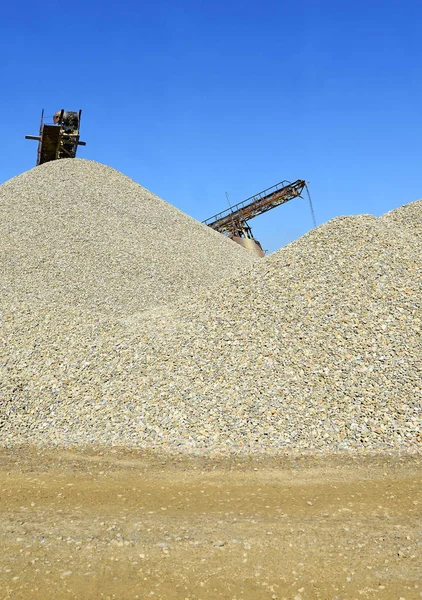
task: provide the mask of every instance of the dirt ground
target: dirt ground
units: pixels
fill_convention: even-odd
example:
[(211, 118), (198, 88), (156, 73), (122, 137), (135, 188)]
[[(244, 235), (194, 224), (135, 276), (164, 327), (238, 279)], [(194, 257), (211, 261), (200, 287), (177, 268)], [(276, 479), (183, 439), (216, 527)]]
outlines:
[(322, 600), (364, 599), (413, 600), (422, 598), (422, 507), (421, 459), (416, 457), (323, 458), (219, 460), (161, 456), (118, 450), (102, 452), (41, 451), (22, 449), (0, 450), (0, 599), (30, 600), (93, 599), (251, 599)]

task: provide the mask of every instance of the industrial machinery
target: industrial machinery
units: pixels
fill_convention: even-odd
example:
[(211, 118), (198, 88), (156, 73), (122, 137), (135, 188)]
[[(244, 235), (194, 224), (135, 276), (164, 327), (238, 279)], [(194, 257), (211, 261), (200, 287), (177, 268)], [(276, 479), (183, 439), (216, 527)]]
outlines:
[(25, 135), (25, 139), (38, 140), (37, 166), (49, 161), (66, 158), (75, 158), (78, 145), (85, 146), (86, 142), (80, 141), (79, 134), (81, 115), (81, 110), (77, 112), (61, 110), (55, 113), (52, 118), (53, 122), (49, 123), (44, 122), (44, 108), (41, 115), (40, 131), (38, 136)]
[(311, 200), (306, 182), (302, 180), (298, 180), (292, 183), (285, 180), (213, 216), (203, 221), (203, 223), (225, 235), (235, 242), (252, 251), (262, 258), (265, 254), (260, 243), (254, 237), (251, 229), (248, 223), (250, 219), (266, 212), (297, 197), (302, 197), (301, 195), (304, 189), (307, 191), (313, 219), (315, 225), (315, 220)]

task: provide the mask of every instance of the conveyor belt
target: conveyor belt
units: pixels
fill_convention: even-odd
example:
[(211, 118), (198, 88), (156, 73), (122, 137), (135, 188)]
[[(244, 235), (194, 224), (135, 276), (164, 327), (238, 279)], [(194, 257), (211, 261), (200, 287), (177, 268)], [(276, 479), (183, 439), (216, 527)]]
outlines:
[(237, 204), (226, 210), (206, 219), (203, 223), (216, 230), (222, 233), (230, 234), (244, 228), (244, 226), (248, 220), (290, 200), (296, 197), (300, 197), (307, 183), (301, 179), (291, 183), (287, 181), (283, 181)]

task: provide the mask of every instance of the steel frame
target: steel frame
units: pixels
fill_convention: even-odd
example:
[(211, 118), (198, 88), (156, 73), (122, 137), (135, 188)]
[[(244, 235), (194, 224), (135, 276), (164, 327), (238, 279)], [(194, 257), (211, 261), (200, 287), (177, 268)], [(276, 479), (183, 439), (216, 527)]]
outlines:
[(203, 221), (204, 224), (228, 236), (237, 235), (244, 230), (251, 234), (245, 236), (253, 238), (250, 228), (247, 224), (247, 220), (264, 213), (279, 205), (283, 204), (296, 197), (301, 197), (302, 192), (306, 185), (305, 180), (298, 180), (292, 183), (285, 180), (265, 190)]
[[(59, 120), (57, 124), (49, 124), (44, 122), (44, 109), (42, 109), (39, 134), (38, 136), (25, 135), (25, 138), (38, 141), (37, 159), (36, 166), (50, 161), (68, 157), (73, 159), (76, 155), (77, 147), (86, 145), (86, 143), (80, 140), (79, 133), (73, 134), (65, 132), (61, 123), (65, 109), (61, 110)], [(80, 127), (81, 115), (82, 111), (79, 110), (78, 117), (78, 130)]]

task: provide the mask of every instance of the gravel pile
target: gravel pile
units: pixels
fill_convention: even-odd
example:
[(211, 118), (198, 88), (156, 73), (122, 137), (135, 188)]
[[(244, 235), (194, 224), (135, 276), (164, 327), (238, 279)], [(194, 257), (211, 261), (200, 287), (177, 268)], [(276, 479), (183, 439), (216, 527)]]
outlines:
[(422, 239), (422, 200), (420, 200), (415, 202), (404, 205), (397, 209), (387, 213), (381, 217), (382, 221), (384, 222), (393, 224), (399, 227), (405, 227), (413, 235), (418, 237), (420, 242)]
[[(378, 219), (369, 215), (336, 218), (282, 249), (238, 272), (243, 255), (233, 252), (240, 262), (230, 268), (235, 274), (196, 289), (195, 299), (170, 293), (167, 299), (161, 283), (157, 287), (157, 303), (153, 302), (154, 288), (145, 282), (149, 304), (143, 306), (144, 288), (138, 283), (137, 302), (126, 292), (128, 284), (122, 276), (125, 303), (108, 291), (106, 311), (95, 286), (85, 291), (86, 279), (73, 278), (72, 300), (55, 311), (54, 280), (44, 285), (24, 262), (17, 269), (28, 293), (18, 300), (13, 290), (3, 303), (1, 345), (0, 443), (71, 444), (112, 444), (201, 453), (417, 451), (420, 428), (419, 413), (422, 396), (421, 342), (422, 316), (420, 202), (405, 206)], [(214, 241), (214, 233), (165, 204), (161, 218), (176, 214), (185, 224), (182, 234), (194, 240), (192, 253)], [(94, 166), (102, 175), (94, 188), (109, 189), (109, 179), (115, 182), (116, 196), (122, 179), (130, 189), (140, 188), (106, 167)], [(110, 244), (110, 269), (97, 258), (98, 244), (90, 251), (90, 265), (102, 265), (103, 280), (113, 283), (114, 257), (121, 249)], [(192, 273), (209, 268), (202, 255), (186, 268)], [(154, 261), (160, 274), (160, 262), (167, 264), (170, 259), (163, 248)], [(94, 228), (103, 216), (90, 207)], [(77, 161), (83, 169), (92, 169), (92, 163)], [(221, 239), (222, 248), (230, 253), (229, 241)], [(184, 247), (181, 239), (174, 236), (174, 246)], [(64, 163), (64, 172), (77, 167)], [(63, 215), (61, 228), (66, 230), (66, 219)], [(60, 162), (53, 166), (60, 174)], [(157, 229), (164, 229), (157, 217)]]
[(201, 286), (208, 286), (258, 259), (219, 234), (178, 210), (115, 170), (91, 161), (76, 159), (68, 159), (46, 163), (11, 180), (0, 187), (0, 226), (1, 304), (26, 301), (31, 305), (64, 305), (111, 315), (124, 315), (164, 303), (172, 303), (187, 293), (195, 294)]

